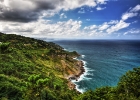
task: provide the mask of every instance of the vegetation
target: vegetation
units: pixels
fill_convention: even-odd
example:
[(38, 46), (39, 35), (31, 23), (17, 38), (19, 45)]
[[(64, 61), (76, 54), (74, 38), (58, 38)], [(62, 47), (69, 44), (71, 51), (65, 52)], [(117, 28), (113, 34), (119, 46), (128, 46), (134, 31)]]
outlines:
[[(51, 42), (44, 42), (44, 41), (12, 34), (4, 34), (0, 33), (0, 86), (0, 99), (17, 100), (23, 100), (21, 99), (28, 100), (57, 100), (55, 99), (61, 100), (66, 97), (66, 98), (71, 97), (69, 98), (73, 99), (72, 97), (77, 94), (75, 90), (70, 90), (67, 84), (68, 82), (64, 76), (64, 75), (67, 76), (72, 73), (76, 72), (75, 70), (76, 64), (75, 64), (77, 61), (71, 58), (79, 55), (75, 52), (68, 52), (64, 50), (63, 49), (63, 48), (56, 44)], [(64, 63), (67, 65), (63, 66), (63, 64)]]
[(80, 95), (77, 100), (140, 100), (140, 68), (134, 68), (133, 71), (129, 71), (124, 75), (120, 78), (120, 81), (116, 87), (106, 87), (98, 88), (94, 91), (88, 90), (90, 91), (85, 92), (85, 93)]
[(0, 33), (0, 89), (0, 99), (3, 100), (140, 100), (140, 68), (134, 68), (133, 71), (129, 71), (124, 75), (121, 77), (119, 82), (117, 86), (115, 87), (104, 87), (98, 88), (94, 91), (90, 90), (82, 94), (81, 94), (74, 90), (67, 86), (69, 81), (65, 78), (69, 75), (72, 74), (76, 74), (77, 70), (77, 60), (71, 58), (78, 56), (80, 55), (76, 52), (69, 52), (64, 50), (63, 48), (56, 44), (51, 42), (47, 42), (17, 35), (11, 34), (6, 34)]

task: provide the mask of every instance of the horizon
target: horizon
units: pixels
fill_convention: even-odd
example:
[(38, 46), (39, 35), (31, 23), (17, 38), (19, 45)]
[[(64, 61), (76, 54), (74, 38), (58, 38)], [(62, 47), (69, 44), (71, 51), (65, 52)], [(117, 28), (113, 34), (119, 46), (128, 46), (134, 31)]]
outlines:
[[(72, 38), (48, 38), (48, 37), (34, 37), (34, 36), (24, 36), (24, 35), (20, 35), (20, 34), (11, 34), (11, 35), (19, 35), (19, 36), (29, 37), (29, 38), (39, 39), (40, 40), (46, 41), (47, 43), (48, 41), (52, 41), (53, 42), (53, 41), (65, 41), (65, 40), (69, 40), (69, 41), (92, 40), (94, 41), (94, 40), (103, 40), (103, 41), (116, 41), (116, 40), (119, 40), (119, 41), (125, 41), (125, 40), (127, 41), (127, 40), (132, 40), (132, 41), (140, 41), (140, 38), (137, 39), (134, 39), (134, 38), (74, 38), (73, 40)], [(3, 34), (7, 34), (8, 35), (7, 33), (3, 33)], [(49, 40), (47, 41), (47, 40)], [(2, 32), (1, 33), (2, 33)]]
[(138, 40), (140, 39), (140, 1), (138, 0), (85, 0), (87, 1), (79, 0), (70, 0), (72, 1), (64, 0), (33, 0), (35, 1), (29, 0), (28, 1), (22, 0), (0, 0), (0, 32), (2, 32), (8, 34), (15, 34), (24, 36), (29, 37), (39, 38), (64, 39), (73, 40), (71, 39), (78, 40), (82, 39), (85, 40)]

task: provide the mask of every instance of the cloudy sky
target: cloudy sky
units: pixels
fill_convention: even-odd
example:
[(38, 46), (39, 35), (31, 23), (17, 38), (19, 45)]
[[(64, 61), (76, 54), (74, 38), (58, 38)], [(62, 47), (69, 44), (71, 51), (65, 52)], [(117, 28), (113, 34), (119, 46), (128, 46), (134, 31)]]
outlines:
[(0, 0), (0, 32), (3, 32), (9, 34), (17, 34), (32, 37), (56, 38), (79, 39), (134, 39), (140, 39), (140, 0)]

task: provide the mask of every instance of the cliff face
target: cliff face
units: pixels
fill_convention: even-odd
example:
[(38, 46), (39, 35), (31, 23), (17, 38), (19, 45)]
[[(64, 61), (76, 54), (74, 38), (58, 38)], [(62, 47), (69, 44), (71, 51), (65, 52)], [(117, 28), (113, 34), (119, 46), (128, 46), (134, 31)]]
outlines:
[[(80, 68), (78, 64), (79, 62), (73, 58), (80, 55), (74, 51), (75, 52), (70, 52), (66, 51), (60, 46), (54, 43), (50, 42), (46, 42), (41, 40), (37, 40), (33, 38), (30, 38), (17, 35), (0, 33), (0, 78), (1, 76), (0, 85), (2, 87), (0, 90), (4, 92), (3, 94), (0, 94), (0, 97), (5, 98), (14, 98), (16, 99), (22, 97), (29, 99), (32, 95), (34, 99), (35, 98), (39, 98), (42, 97), (40, 93), (44, 92), (45, 96), (48, 93), (50, 93), (52, 98), (53, 97), (58, 96), (59, 92), (62, 91), (68, 91), (68, 85), (67, 87), (68, 82), (69, 81), (65, 79), (71, 75), (78, 75), (80, 72)], [(14, 97), (13, 93), (17, 93)], [(14, 89), (10, 89), (10, 87), (12, 88)]]
[(2, 44), (4, 45), (8, 44), (6, 49), (4, 51), (4, 49), (2, 50), (2, 45), (1, 47), (1, 53), (3, 56), (3, 57), (7, 55), (11, 55), (12, 56), (14, 60), (22, 62), (26, 62), (27, 60), (37, 65), (42, 65), (42, 67), (48, 67), (58, 73), (55, 75), (63, 75), (61, 76), (72, 74), (76, 74), (78, 70), (77, 60), (74, 60), (73, 57), (78, 56), (79, 56), (79, 54), (75, 52), (70, 52), (63, 50), (64, 49), (60, 46), (54, 43), (50, 42), (46, 42), (41, 40), (37, 40), (33, 38), (30, 38), (17, 35), (11, 34), (5, 35), (7, 34), (0, 34), (0, 38), (1, 46)]

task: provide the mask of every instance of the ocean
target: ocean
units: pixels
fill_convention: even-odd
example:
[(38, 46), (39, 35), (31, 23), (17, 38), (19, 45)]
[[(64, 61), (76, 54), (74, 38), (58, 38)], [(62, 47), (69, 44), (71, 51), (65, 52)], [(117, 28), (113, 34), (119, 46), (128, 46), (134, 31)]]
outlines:
[(71, 81), (76, 84), (76, 89), (81, 92), (84, 92), (88, 90), (94, 90), (97, 88), (104, 86), (116, 86), (121, 76), (125, 74), (128, 70), (131, 70), (136, 67), (140, 67), (140, 39), (139, 41), (137, 40), (53, 40), (54, 43), (58, 44), (64, 48), (69, 51), (76, 51), (81, 55), (78, 59), (82, 60), (84, 62), (84, 66), (86, 70), (86, 72), (82, 75), (81, 76), (78, 81), (73, 81), (75, 80)]

